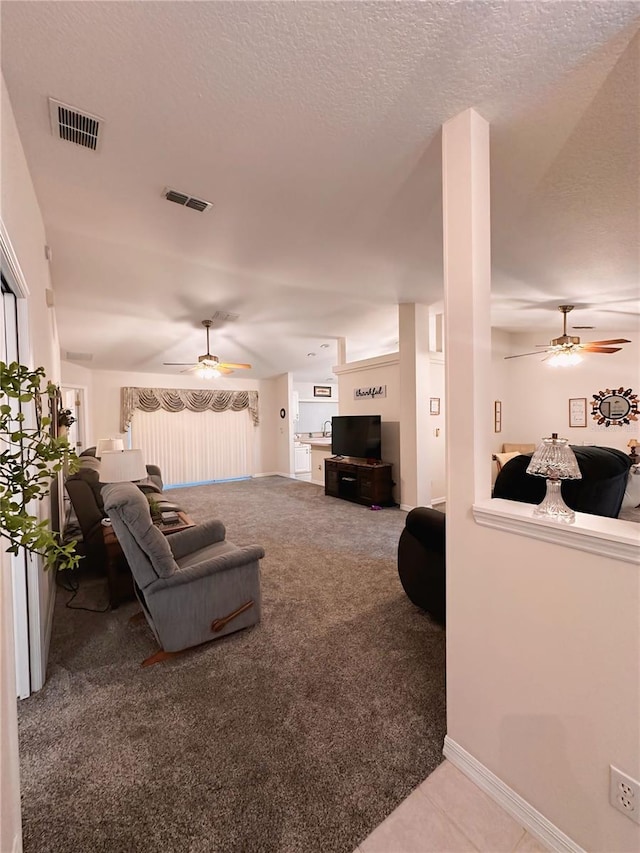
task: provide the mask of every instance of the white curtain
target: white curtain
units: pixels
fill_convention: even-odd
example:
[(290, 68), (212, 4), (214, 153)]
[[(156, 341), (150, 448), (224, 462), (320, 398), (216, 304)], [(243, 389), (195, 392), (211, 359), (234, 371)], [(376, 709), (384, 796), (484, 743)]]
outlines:
[(164, 483), (170, 485), (205, 482), (251, 476), (254, 472), (254, 447), (256, 431), (248, 409), (238, 412), (230, 410), (222, 412), (193, 412), (186, 409), (179, 412), (169, 412), (162, 410), (151, 412), (136, 410), (131, 423), (131, 446), (142, 450), (146, 464), (155, 464), (160, 467)]

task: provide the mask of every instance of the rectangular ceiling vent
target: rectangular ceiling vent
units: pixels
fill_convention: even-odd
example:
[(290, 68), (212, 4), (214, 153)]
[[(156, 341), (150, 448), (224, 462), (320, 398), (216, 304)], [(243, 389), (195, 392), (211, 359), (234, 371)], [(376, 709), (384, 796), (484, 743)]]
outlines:
[(187, 194), (165, 187), (162, 194), (168, 200), (181, 205), (198, 211), (203, 212), (213, 207), (212, 203), (190, 196)]
[(63, 359), (70, 361), (91, 361), (93, 358), (93, 354), (89, 353), (67, 351), (63, 353)]
[(228, 312), (218, 310), (213, 314), (211, 319), (214, 323), (219, 322), (219, 323), (228, 322), (236, 322), (239, 318), (239, 314)]
[(57, 138), (97, 151), (101, 143), (103, 119), (82, 111), (49, 97), (49, 110), (52, 132)]

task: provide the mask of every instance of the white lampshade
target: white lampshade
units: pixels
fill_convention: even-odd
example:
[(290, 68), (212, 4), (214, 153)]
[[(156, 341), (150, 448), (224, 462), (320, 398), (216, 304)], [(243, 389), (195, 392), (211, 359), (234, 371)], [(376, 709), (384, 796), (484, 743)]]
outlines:
[(133, 450), (107, 451), (102, 454), (100, 468), (100, 482), (105, 483), (129, 482), (144, 479), (147, 474), (142, 451), (138, 449)]
[(124, 442), (122, 439), (110, 438), (106, 439), (99, 439), (97, 443), (96, 452), (96, 456), (99, 457), (105, 452), (110, 451), (124, 451)]

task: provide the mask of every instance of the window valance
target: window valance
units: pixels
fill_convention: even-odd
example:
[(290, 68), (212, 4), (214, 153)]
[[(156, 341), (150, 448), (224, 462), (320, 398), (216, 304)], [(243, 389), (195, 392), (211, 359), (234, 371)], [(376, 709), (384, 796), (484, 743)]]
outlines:
[(127, 432), (136, 408), (149, 413), (161, 409), (170, 412), (177, 412), (187, 409), (194, 412), (212, 411), (221, 412), (228, 410), (239, 411), (249, 409), (255, 427), (259, 424), (258, 401), (258, 391), (198, 390), (154, 388), (121, 387), (121, 432)]

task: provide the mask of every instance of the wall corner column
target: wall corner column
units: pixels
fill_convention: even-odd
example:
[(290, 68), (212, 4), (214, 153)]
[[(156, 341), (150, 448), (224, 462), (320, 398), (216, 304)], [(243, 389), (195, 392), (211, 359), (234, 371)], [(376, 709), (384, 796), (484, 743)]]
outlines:
[(399, 304), (400, 398), (401, 411), (400, 424), (400, 443), (401, 457), (400, 494), (403, 507), (430, 506), (432, 497), (429, 462), (428, 421), (428, 406), (430, 377), (429, 346), (429, 308), (425, 304)]
[[(491, 363), (491, 324), (490, 309), (491, 287), (490, 164), (489, 124), (472, 108), (447, 121), (443, 128), (443, 208), (445, 323), (445, 368), (448, 415), (446, 422), (448, 487), (447, 492), (448, 527), (458, 516), (468, 514), (473, 503), (490, 497), (491, 453), (490, 431), (491, 427), (490, 379)], [(449, 544), (455, 537), (448, 537)]]

